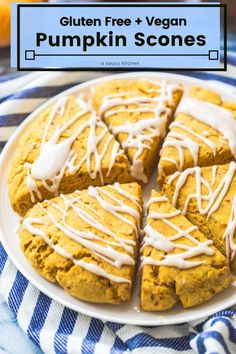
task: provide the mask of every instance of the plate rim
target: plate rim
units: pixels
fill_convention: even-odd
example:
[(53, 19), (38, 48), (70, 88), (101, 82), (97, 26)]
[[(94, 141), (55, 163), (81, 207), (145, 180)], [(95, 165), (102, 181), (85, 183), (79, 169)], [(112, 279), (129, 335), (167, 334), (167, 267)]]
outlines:
[[(0, 224), (0, 240), (8, 256), (17, 269), (23, 274), (25, 278), (39, 290), (55, 301), (75, 311), (88, 316), (97, 318), (104, 321), (108, 321), (130, 325), (151, 326), (180, 324), (186, 322), (198, 320), (212, 315), (217, 312), (225, 309), (236, 304), (236, 296), (225, 304), (223, 301), (216, 305), (214, 309), (204, 310), (204, 316), (200, 310), (198, 314), (188, 316), (188, 309), (184, 309), (182, 310), (187, 313), (184, 317), (181, 313), (177, 319), (165, 318), (165, 312), (156, 311), (157, 317), (156, 319), (145, 320), (126, 317), (122, 322), (114, 316), (101, 313), (103, 312), (94, 314), (94, 309), (85, 309), (80, 305), (75, 305), (66, 299), (61, 298), (60, 294), (54, 294), (49, 290), (35, 277), (27, 271), (12, 251), (11, 247), (8, 247), (7, 238), (3, 233), (1, 223)], [(111, 80), (126, 78), (137, 78), (153, 76), (153, 78), (160, 79), (180, 80), (183, 84), (183, 81), (192, 85), (197, 84), (212, 89), (212, 85), (203, 80), (189, 76), (162, 72), (133, 72), (131, 73), (127, 73), (107, 75), (97, 78), (75, 85), (68, 89), (56, 95), (39, 105), (16, 129), (6, 144), (0, 155), (0, 177), (2, 176), (1, 167), (4, 163), (7, 157), (7, 154), (11, 152), (11, 149), (18, 137), (24, 132), (27, 127), (39, 113), (49, 106), (61, 96), (74, 93), (74, 92), (88, 88), (99, 83)], [(227, 96), (232, 96), (232, 99), (236, 100), (236, 95), (227, 91)], [(225, 89), (214, 88), (214, 90), (222, 94)], [(94, 304), (97, 305), (107, 306), (102, 304)], [(68, 73), (62, 73), (66, 76)], [(196, 307), (192, 309), (198, 309)]]

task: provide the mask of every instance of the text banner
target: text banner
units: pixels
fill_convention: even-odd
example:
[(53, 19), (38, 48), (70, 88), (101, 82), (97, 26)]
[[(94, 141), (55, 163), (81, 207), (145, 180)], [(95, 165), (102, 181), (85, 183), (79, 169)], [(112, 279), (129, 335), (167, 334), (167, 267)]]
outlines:
[(64, 69), (150, 69), (213, 69), (223, 70), (226, 66), (221, 64), (220, 41), (220, 10), (223, 5), (217, 4), (200, 5), (186, 4), (134, 4), (12, 4), (12, 66), (17, 66), (19, 70), (30, 70), (47, 69), (51, 70)]

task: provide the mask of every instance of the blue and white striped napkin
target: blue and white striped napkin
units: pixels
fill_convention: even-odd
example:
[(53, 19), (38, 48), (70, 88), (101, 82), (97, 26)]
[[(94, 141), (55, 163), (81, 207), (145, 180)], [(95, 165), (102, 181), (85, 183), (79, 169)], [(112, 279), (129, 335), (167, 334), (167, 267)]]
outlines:
[[(16, 268), (10, 260), (0, 244), (0, 295), (7, 303), (17, 320), (20, 327), (35, 344), (46, 354), (93, 354), (105, 354), (110, 353), (114, 354), (163, 353), (196, 353), (227, 354), (236, 353), (236, 309), (229, 309), (197, 322), (170, 326), (149, 327), (131, 326), (106, 322), (80, 314), (61, 305), (42, 293), (27, 280)], [(0, 147), (3, 147), (10, 135), (31, 111), (50, 97), (80, 82), (104, 75), (104, 73), (80, 73), (57, 73), (33, 73), (16, 78), (9, 77), (0, 79)], [(235, 86), (230, 88), (236, 92), (236, 78), (235, 69), (231, 66), (231, 71), (234, 78), (228, 74), (227, 76), (204, 73), (188, 73), (192, 76), (214, 81), (214, 85), (220, 85), (229, 84)], [(31, 353), (41, 353), (38, 349), (31, 347)], [(27, 351), (17, 351), (7, 351), (12, 353), (25, 354)], [(0, 353), (3, 353), (1, 346), (1, 332), (0, 335)]]

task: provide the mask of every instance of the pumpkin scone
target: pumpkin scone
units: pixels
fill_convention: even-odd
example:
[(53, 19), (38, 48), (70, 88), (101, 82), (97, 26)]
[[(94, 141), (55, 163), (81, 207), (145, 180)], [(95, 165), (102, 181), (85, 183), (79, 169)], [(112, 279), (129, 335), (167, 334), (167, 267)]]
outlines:
[(189, 168), (181, 173), (177, 172), (168, 178), (163, 187), (163, 191), (172, 202), (173, 206), (181, 210), (184, 215), (194, 224), (198, 226), (201, 232), (207, 237), (214, 242), (215, 246), (224, 254), (226, 255), (230, 263), (231, 269), (234, 273), (236, 270), (236, 259), (235, 255), (236, 249), (236, 162), (231, 162), (230, 164), (200, 168), (200, 167)]
[(115, 304), (130, 300), (138, 251), (138, 242), (140, 223), (142, 214), (141, 188), (137, 183), (121, 184), (117, 182), (113, 185), (98, 187), (89, 186), (88, 190), (76, 191), (72, 194), (64, 195), (37, 204), (30, 210), (22, 220), (19, 232), (21, 248), (29, 262), (43, 277), (52, 282), (57, 283), (69, 294), (79, 299), (91, 302)]
[(62, 193), (70, 193), (77, 189), (83, 189), (91, 185), (99, 185), (110, 184), (116, 181), (125, 183), (134, 180), (130, 175), (130, 164), (119, 144), (111, 134), (106, 126), (97, 116), (93, 108), (80, 97), (68, 96), (63, 96), (54, 104), (49, 107), (30, 124), (21, 139), (17, 153), (13, 161), (9, 175), (9, 189), (10, 199), (13, 209), (22, 216), (37, 202), (54, 197)]
[(182, 171), (189, 167), (199, 166), (201, 167), (228, 163), (236, 158), (236, 102), (224, 102), (219, 94), (211, 90), (200, 87), (192, 87), (186, 96), (184, 96), (177, 110), (174, 121), (170, 126), (170, 130), (165, 139), (160, 155), (160, 159), (158, 169), (158, 182), (163, 183), (165, 177), (172, 174), (176, 171)]
[(165, 81), (148, 79), (139, 79), (133, 80), (122, 79), (118, 80), (112, 80), (96, 86), (92, 89), (93, 104), (98, 113), (109, 127), (111, 132), (117, 137), (122, 147), (126, 152), (131, 163), (131, 175), (140, 182), (147, 183), (157, 163), (161, 141), (166, 134), (166, 130), (172, 118), (176, 107), (179, 102), (182, 95), (182, 90), (181, 86), (172, 84)]
[(232, 281), (229, 268), (227, 264), (227, 260), (214, 245), (212, 241), (207, 239), (201, 232), (182, 215), (180, 210), (177, 210), (172, 206), (167, 197), (160, 194), (153, 190), (149, 204), (149, 208), (142, 248), (142, 261), (141, 265), (142, 269), (141, 284), (141, 305), (144, 310), (151, 311), (158, 311), (167, 310), (173, 307), (176, 303), (180, 301), (184, 308), (192, 307), (200, 304), (209, 299), (230, 285)]

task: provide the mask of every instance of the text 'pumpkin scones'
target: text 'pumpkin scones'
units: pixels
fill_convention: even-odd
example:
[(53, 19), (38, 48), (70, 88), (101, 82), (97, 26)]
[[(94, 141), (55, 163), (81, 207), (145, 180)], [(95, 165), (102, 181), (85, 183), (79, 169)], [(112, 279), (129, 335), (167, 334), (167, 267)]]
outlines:
[(92, 91), (93, 97), (93, 103), (95, 108), (113, 133), (120, 142), (122, 147), (126, 151), (132, 165), (131, 169), (131, 173), (134, 178), (145, 183), (147, 183), (156, 165), (160, 146), (161, 140), (166, 134), (166, 130), (178, 103), (182, 95), (182, 88), (178, 85), (169, 84), (165, 81), (157, 81), (149, 79), (141, 79), (137, 80), (114, 80), (95, 86)]
[(172, 206), (166, 197), (152, 190), (152, 195), (149, 205), (149, 210), (142, 249), (142, 267), (141, 290), (141, 305), (144, 310), (150, 311), (170, 309), (178, 300), (186, 308), (198, 305), (207, 300), (230, 285), (232, 281), (226, 258), (213, 246), (213, 242), (207, 239), (203, 234), (199, 232), (197, 227), (192, 224), (177, 210)]
[(169, 177), (163, 187), (164, 192), (172, 202), (175, 207), (181, 210), (184, 215), (194, 224), (198, 226), (200, 230), (207, 237), (214, 242), (215, 246), (224, 254), (228, 256), (232, 271), (236, 272), (236, 259), (235, 255), (236, 249), (236, 163), (232, 162), (229, 164), (202, 168), (198, 167), (188, 169), (181, 173), (177, 172), (173, 175)]
[(21, 140), (18, 152), (13, 162), (9, 176), (9, 192), (13, 209), (22, 215), (36, 202), (54, 197), (61, 193), (70, 193), (77, 189), (86, 188), (90, 185), (101, 185), (116, 182), (129, 182), (133, 178), (129, 175), (130, 163), (113, 136), (109, 132), (106, 126), (97, 116), (91, 106), (83, 101), (81, 97), (65, 96), (59, 99), (31, 123)]
[(116, 183), (112, 186), (98, 187), (89, 186), (88, 190), (78, 191), (71, 194), (61, 196), (35, 205), (27, 214), (23, 220), (19, 231), (22, 250), (34, 268), (44, 277), (50, 281), (60, 284), (69, 294), (83, 300), (99, 303), (118, 303), (130, 300), (138, 249), (138, 237), (141, 218), (142, 214), (141, 189), (137, 183), (123, 184)]
[(158, 168), (158, 182), (163, 183), (164, 177), (172, 174), (177, 170), (182, 171), (189, 167), (200, 166), (208, 166), (228, 163), (236, 158), (236, 103), (223, 102), (219, 94), (211, 90), (199, 87), (192, 87), (187, 95), (182, 100), (178, 108), (174, 122), (170, 126), (170, 130), (166, 137), (161, 151), (161, 155)]

